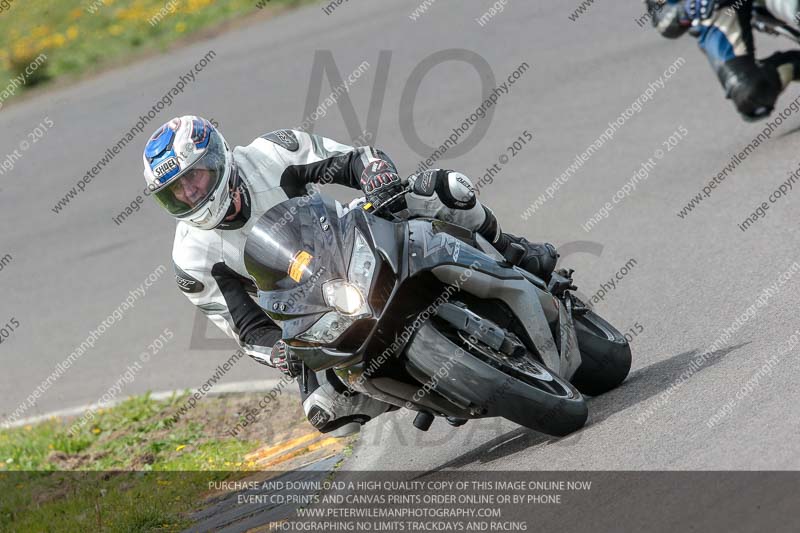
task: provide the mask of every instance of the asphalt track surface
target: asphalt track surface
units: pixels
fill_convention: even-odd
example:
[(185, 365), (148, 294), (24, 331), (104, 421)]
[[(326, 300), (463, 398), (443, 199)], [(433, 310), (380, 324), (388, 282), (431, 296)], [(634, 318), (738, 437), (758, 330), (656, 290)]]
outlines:
[[(343, 77), (367, 60), (371, 66), (348, 93), (363, 126), (383, 50), (391, 50), (387, 88), (374, 143), (392, 155), (402, 170), (410, 172), (429, 154), (414, 152), (401, 133), (401, 95), (414, 68), (436, 51), (466, 48), (485, 60), (499, 83), (525, 61), (530, 67), (496, 104), (485, 135), (468, 153), (436, 163), (480, 177), (526, 129), (535, 137), (481, 191), (480, 200), (496, 209), (506, 230), (572, 247), (563, 264), (576, 269), (578, 286), (590, 297), (632, 258), (636, 263), (595, 308), (621, 330), (635, 329), (633, 370), (624, 387), (591, 401), (587, 428), (560, 441), (496, 420), (451, 429), (439, 420), (427, 434), (416, 431), (402, 412), (369, 424), (347, 467), (370, 469), (796, 469), (800, 463), (796, 449), (800, 373), (787, 346), (798, 325), (799, 274), (784, 282), (697, 367), (690, 365), (799, 259), (796, 234), (799, 194), (794, 191), (770, 206), (766, 215), (744, 233), (737, 227), (800, 163), (797, 147), (800, 113), (793, 114), (684, 220), (676, 213), (765, 126), (741, 122), (691, 38), (668, 42), (633, 20), (641, 14), (640, 2), (597, 2), (574, 23), (567, 18), (578, 2), (513, 2), (481, 27), (476, 21), (494, 2), (436, 1), (416, 22), (408, 18), (417, 2), (350, 0), (328, 15), (313, 5), (271, 20), (260, 20), (232, 32), (11, 105), (0, 111), (0, 143), (9, 153), (47, 116), (55, 125), (0, 179), (3, 233), (0, 254), (14, 257), (0, 272), (3, 300), (0, 324), (15, 317), (20, 327), (0, 345), (0, 413), (10, 414), (160, 263), (171, 269), (172, 221), (149, 201), (119, 227), (112, 220), (142, 189), (140, 149), (150, 131), (172, 115), (195, 113), (216, 119), (231, 144), (246, 144), (258, 134), (302, 123), (315, 51), (330, 50)], [(166, 327), (175, 337), (122, 387), (122, 394), (200, 386), (235, 349), (233, 342), (191, 347), (196, 314), (167, 273), (43, 394), (25, 416), (97, 401)], [(413, 109), (415, 129), (429, 145), (439, 145), (482, 103), (481, 79), (491, 88), (495, 81), (461, 60), (438, 64), (422, 81)], [(163, 94), (210, 49), (217, 56), (179, 96), (58, 215), (50, 209)], [(533, 216), (524, 220), (522, 212), (680, 56), (683, 64)], [(628, 197), (588, 233), (581, 226), (612, 197), (675, 131), (687, 132)], [(313, 131), (347, 141), (355, 137), (334, 105)], [(275, 373), (243, 359), (221, 382), (276, 378)], [(759, 36), (760, 51), (791, 44)], [(800, 93), (791, 85), (778, 110)], [(731, 406), (715, 425), (708, 421), (726, 405)], [(736, 396), (748, 382), (756, 386)]]

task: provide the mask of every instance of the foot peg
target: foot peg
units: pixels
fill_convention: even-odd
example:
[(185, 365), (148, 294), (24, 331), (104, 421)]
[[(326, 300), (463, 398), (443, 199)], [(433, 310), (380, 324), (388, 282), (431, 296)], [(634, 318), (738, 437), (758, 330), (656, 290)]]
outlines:
[(428, 431), (432, 424), (435, 418), (431, 413), (424, 411), (420, 411), (416, 416), (413, 422), (413, 426), (422, 431)]

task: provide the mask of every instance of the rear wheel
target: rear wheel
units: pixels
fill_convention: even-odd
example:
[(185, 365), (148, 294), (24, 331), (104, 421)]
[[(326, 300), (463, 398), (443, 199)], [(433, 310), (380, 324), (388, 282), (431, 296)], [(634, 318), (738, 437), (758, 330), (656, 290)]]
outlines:
[(575, 328), (582, 361), (581, 365), (571, 379), (572, 384), (582, 393), (592, 396), (597, 396), (613, 389), (620, 385), (626, 378), (630, 370), (632, 359), (630, 346), (626, 338), (611, 325), (592, 311), (588, 311), (584, 314), (574, 317)]

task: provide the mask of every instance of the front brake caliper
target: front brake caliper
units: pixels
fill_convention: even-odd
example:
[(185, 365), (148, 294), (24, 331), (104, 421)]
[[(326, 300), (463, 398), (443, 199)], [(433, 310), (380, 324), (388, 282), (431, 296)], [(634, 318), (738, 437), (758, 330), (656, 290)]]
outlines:
[(477, 315), (464, 306), (447, 302), (437, 307), (437, 316), (449, 323), (457, 329), (467, 334), (469, 337), (509, 356), (514, 357), (524, 354), (527, 348), (514, 336), (492, 322)]

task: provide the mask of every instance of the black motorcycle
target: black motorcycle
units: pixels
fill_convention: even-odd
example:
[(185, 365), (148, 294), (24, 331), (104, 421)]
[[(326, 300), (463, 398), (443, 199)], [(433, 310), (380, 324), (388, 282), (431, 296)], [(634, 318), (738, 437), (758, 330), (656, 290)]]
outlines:
[(583, 394), (598, 395), (618, 386), (628, 376), (632, 357), (626, 338), (573, 295), (571, 271), (556, 272), (548, 283), (514, 265), (516, 259), (503, 257), (481, 235), (444, 221), (428, 219), (390, 220), (359, 208), (343, 214), (335, 202), (315, 194), (287, 200), (267, 211), (255, 225), (245, 246), (245, 264), (257, 287), (260, 306), (282, 327), (284, 340), (301, 356), (305, 372), (332, 369), (345, 387), (396, 406), (418, 411), (413, 425), (427, 431), (436, 416), (447, 416), (453, 421), (500, 416), (524, 426), (551, 435), (566, 435), (583, 427), (589, 413)]

